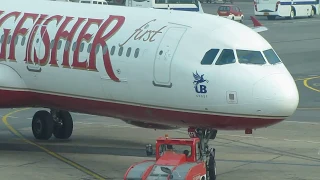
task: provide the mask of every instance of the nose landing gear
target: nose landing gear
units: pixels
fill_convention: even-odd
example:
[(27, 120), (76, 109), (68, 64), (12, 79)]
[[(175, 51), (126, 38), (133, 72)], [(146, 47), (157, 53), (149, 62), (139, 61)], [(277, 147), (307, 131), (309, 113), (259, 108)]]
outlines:
[(197, 128), (189, 128), (188, 131), (190, 137), (198, 137), (200, 140), (199, 151), (200, 149), (200, 157), (206, 164), (206, 168), (207, 172), (206, 174), (207, 178), (205, 179), (210, 180), (216, 180), (216, 170), (215, 153), (215, 149), (213, 148), (209, 148), (209, 147), (208, 143), (210, 139), (215, 139), (217, 132), (218, 131), (213, 129)]

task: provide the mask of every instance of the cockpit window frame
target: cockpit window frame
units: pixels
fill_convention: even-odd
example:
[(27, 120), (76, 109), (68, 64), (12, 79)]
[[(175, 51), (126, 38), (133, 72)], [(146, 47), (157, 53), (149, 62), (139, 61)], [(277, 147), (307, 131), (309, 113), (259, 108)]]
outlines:
[[(218, 53), (216, 58), (214, 62), (214, 65), (219, 65), (217, 66), (225, 65), (229, 65), (238, 63), (237, 54), (236, 56), (235, 49), (227, 48), (224, 49), (220, 49), (219, 53)], [(229, 63), (217, 64), (217, 63), (220, 59), (222, 54), (225, 50), (230, 50), (233, 52), (234, 60), (236, 61)]]
[[(251, 65), (260, 65), (260, 66), (268, 64), (268, 62), (264, 55), (262, 51), (256, 50), (239, 49), (238, 49), (235, 49), (235, 51), (238, 63), (240, 64)], [(252, 52), (259, 53), (261, 57), (264, 62), (265, 63), (246, 63), (242, 62), (242, 58), (239, 58), (238, 51), (243, 51)], [(249, 58), (248, 60), (250, 60)]]
[[(269, 64), (274, 65), (275, 65), (283, 63), (281, 59), (278, 55), (274, 50), (273, 48), (271, 48), (261, 51), (265, 59)], [(274, 54), (277, 58), (278, 58), (279, 62), (273, 63), (270, 62), (265, 53), (265, 51), (270, 51), (271, 50)]]
[(201, 65), (212, 65), (215, 61), (218, 57), (219, 59), (219, 54), (220, 54), (222, 50), (218, 48), (212, 48), (207, 51), (206, 52), (201, 61), (200, 62)]

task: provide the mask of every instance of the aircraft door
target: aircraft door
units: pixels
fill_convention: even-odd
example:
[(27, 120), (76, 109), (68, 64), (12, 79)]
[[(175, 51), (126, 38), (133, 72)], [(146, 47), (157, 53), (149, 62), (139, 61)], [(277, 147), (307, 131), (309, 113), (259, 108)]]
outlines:
[[(40, 60), (42, 57), (43, 53), (41, 52), (44, 47), (43, 39), (44, 31), (41, 35), (41, 28), (44, 26), (42, 25), (36, 25), (31, 31), (30, 35), (34, 35), (34, 38), (28, 40), (27, 49), (27, 67), (28, 71), (35, 72), (41, 72), (41, 68), (39, 62), (37, 61), (35, 61), (35, 54)], [(30, 47), (30, 45), (31, 46), (31, 50)], [(30, 52), (29, 50), (30, 49)]]
[(171, 63), (177, 47), (182, 37), (186, 30), (186, 28), (178, 27), (173, 27), (168, 29), (161, 42), (157, 50), (155, 59), (154, 60), (154, 71), (153, 69), (154, 78), (153, 82), (154, 86), (157, 86), (170, 88), (172, 87), (171, 76)]

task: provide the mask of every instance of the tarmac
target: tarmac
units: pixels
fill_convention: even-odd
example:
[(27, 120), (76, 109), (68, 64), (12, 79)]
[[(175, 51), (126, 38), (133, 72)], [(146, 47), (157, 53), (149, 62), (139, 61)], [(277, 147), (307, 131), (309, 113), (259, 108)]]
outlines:
[[(217, 171), (218, 175), (217, 180), (278, 180), (282, 179), (299, 180), (320, 180), (320, 174), (320, 95), (319, 48), (320, 40), (318, 35), (320, 28), (320, 17), (310, 18), (302, 18), (291, 20), (277, 20), (269, 21), (263, 17), (257, 19), (263, 24), (268, 27), (269, 31), (261, 33), (272, 45), (296, 81), (300, 95), (299, 107), (293, 116), (283, 122), (267, 128), (254, 130), (253, 135), (245, 135), (243, 131), (219, 131), (215, 140), (210, 143), (216, 148)], [(39, 179), (52, 180), (75, 179), (79, 180), (100, 179), (111, 179), (115, 180), (122, 179), (125, 172), (133, 163), (152, 158), (145, 155), (145, 144), (154, 144), (156, 137), (168, 134), (172, 137), (188, 137), (186, 129), (181, 129), (173, 131), (164, 131), (135, 127), (116, 119), (82, 114), (72, 113), (74, 121), (74, 131), (71, 139), (63, 141), (52, 138), (48, 141), (39, 141), (34, 139), (31, 130), (31, 120), (33, 115), (38, 109), (32, 108), (28, 109), (8, 109), (0, 110), (0, 116), (2, 120), (0, 124), (0, 180), (6, 180)], [(245, 14), (244, 24), (252, 26), (249, 16), (253, 14), (252, 3), (236, 3)], [(203, 4), (205, 12), (215, 13), (219, 5), (212, 4)]]

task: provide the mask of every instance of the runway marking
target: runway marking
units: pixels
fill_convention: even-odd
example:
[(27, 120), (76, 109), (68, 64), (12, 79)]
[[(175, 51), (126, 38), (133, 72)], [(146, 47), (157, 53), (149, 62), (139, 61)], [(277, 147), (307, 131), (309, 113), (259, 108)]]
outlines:
[(306, 124), (319, 125), (320, 123), (312, 122), (306, 122), (292, 121), (284, 121), (282, 122), (295, 123), (302, 124)]
[(97, 179), (102, 179), (104, 180), (105, 178), (98, 174), (76, 163), (56, 153), (55, 153), (40, 145), (27, 139), (20, 133), (16, 130), (8, 123), (7, 118), (11, 115), (20, 111), (26, 110), (31, 108), (26, 108), (22, 109), (19, 109), (11, 112), (2, 117), (2, 120), (3, 122), (12, 133), (17, 136), (26, 143), (29, 144), (33, 145), (39, 148), (48, 154), (54, 157), (54, 158), (58, 159), (67, 164), (81, 171), (82, 172), (94, 177)]
[(271, 23), (265, 22), (265, 25), (270, 25), (285, 24), (289, 24), (304, 23), (315, 22), (320, 21), (319, 19), (315, 20), (311, 20), (305, 21), (306, 20), (294, 21), (289, 21), (291, 22), (285, 21), (275, 22)]
[[(10, 118), (13, 118), (16, 119), (20, 117), (11, 116), (7, 116)], [(5, 116), (0, 116), (3, 117)]]
[[(298, 142), (309, 143), (316, 144), (320, 144), (320, 142), (318, 141), (301, 140), (291, 139), (276, 139), (264, 137), (262, 137), (251, 135), (253, 136), (247, 135), (237, 135), (227, 134), (223, 134), (220, 133), (216, 135), (225, 136), (235, 137), (248, 138), (260, 139), (269, 140), (281, 140), (285, 141)], [(187, 134), (187, 132), (185, 131), (180, 130), (176, 130), (176, 132), (181, 132), (179, 133)]]
[[(316, 141), (303, 140), (289, 139), (276, 139), (265, 137), (250, 135), (245, 135), (229, 134), (219, 133), (220, 136), (238, 137), (245, 138), (263, 139), (264, 140), (280, 140), (287, 141), (298, 142), (309, 143), (316, 144), (320, 144), (320, 142)], [(128, 125), (104, 125), (104, 127), (109, 128), (107, 127), (120, 128), (127, 128), (136, 129), (141, 127), (137, 127)], [(306, 124), (314, 124), (319, 125), (320, 123), (307, 122), (303, 122), (287, 121), (282, 121), (285, 122), (295, 123)], [(186, 131), (180, 130), (172, 130), (174, 131), (185, 134), (187, 134)]]
[(314, 76), (316, 77), (312, 77), (304, 79), (303, 82), (304, 86), (314, 91), (319, 92), (320, 92), (320, 89), (318, 89), (311, 87), (308, 83), (309, 80), (320, 78), (320, 76)]
[(295, 81), (298, 81), (306, 79), (304, 78), (297, 78), (299, 79), (295, 79)]
[(284, 139), (284, 141), (288, 141), (297, 142), (304, 142), (301, 140), (296, 140)]
[[(304, 78), (298, 78), (294, 80), (297, 81), (303, 81), (305, 87), (309, 88), (310, 89), (315, 91), (320, 92), (320, 90), (318, 89), (314, 89), (316, 88), (311, 87), (308, 85), (308, 81), (312, 79), (320, 78), (320, 76), (318, 75), (308, 75), (308, 77)], [(301, 107), (299, 108), (298, 106), (297, 110), (320, 110), (320, 107)], [(320, 83), (315, 83), (312, 85), (319, 86), (320, 86)]]
[(320, 110), (320, 107), (302, 107), (300, 108), (296, 108), (299, 110)]

